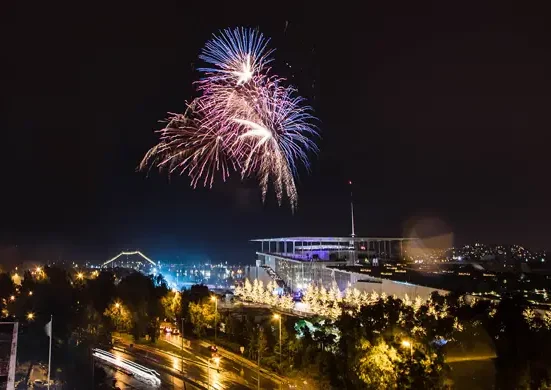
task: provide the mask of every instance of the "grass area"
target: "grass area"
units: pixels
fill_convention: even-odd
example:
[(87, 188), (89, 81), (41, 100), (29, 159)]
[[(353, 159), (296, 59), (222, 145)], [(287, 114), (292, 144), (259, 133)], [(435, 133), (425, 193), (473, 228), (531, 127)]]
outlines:
[(454, 383), (454, 388), (460, 389), (481, 390), (485, 390), (494, 389), (496, 385), (496, 371), (495, 362), (492, 360), (488, 360), (484, 361), (469, 361), (452, 363), (450, 364), (451, 372), (451, 378)]

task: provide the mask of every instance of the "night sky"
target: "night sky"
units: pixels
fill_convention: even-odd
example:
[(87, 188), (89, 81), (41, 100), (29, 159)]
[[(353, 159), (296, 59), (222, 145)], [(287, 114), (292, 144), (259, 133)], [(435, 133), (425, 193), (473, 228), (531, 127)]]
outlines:
[[(410, 2), (372, 2), (357, 9), (330, 2), (294, 3), (278, 3), (206, 2), (180, 2), (180, 6), (132, 3), (132, 7), (63, 5), (4, 6), (0, 30), (4, 41), (2, 53), (1, 176), (0, 253), (15, 253), (26, 260), (68, 259), (102, 261), (124, 249), (139, 249), (159, 260), (209, 258), (215, 261), (252, 262), (251, 238), (269, 236), (350, 235), (348, 179), (354, 182), (357, 235), (394, 236), (414, 232), (427, 236), (451, 233), (456, 244), (475, 242), (521, 244), (535, 248), (550, 248), (549, 158), (551, 37), (544, 21), (549, 9), (525, 2), (459, 3), (433, 6)], [(189, 178), (135, 172), (143, 155), (157, 140), (154, 131), (168, 112), (181, 112), (195, 93), (192, 83), (199, 78), (197, 57), (205, 41), (219, 29), (238, 26), (259, 27), (276, 49), (273, 70), (294, 83), (316, 111), (322, 136), (320, 155), (312, 157), (312, 174), (302, 173), (298, 182), (299, 207), (294, 216), (288, 206), (278, 207), (272, 192), (264, 206), (255, 182), (241, 182), (237, 177), (210, 190), (189, 188)]]

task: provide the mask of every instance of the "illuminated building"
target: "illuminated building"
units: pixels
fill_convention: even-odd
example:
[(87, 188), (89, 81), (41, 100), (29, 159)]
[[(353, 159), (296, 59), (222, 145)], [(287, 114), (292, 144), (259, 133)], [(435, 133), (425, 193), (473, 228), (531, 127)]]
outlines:
[[(382, 265), (381, 260), (388, 261), (401, 258), (405, 243), (416, 239), (408, 238), (341, 237), (291, 237), (283, 238), (256, 239), (251, 241), (260, 243), (261, 247), (257, 254), (256, 267), (249, 268), (248, 279), (259, 279), (266, 283), (272, 279), (281, 284), (289, 291), (295, 292), (305, 289), (310, 283), (321, 283), (328, 289), (334, 282), (342, 292), (348, 287), (358, 288), (358, 290), (384, 292), (389, 295), (401, 296), (405, 295), (427, 297), (434, 291), (445, 291), (388, 279), (383, 277), (375, 277), (365, 273), (346, 269), (361, 265)], [(384, 272), (379, 274), (384, 276)]]

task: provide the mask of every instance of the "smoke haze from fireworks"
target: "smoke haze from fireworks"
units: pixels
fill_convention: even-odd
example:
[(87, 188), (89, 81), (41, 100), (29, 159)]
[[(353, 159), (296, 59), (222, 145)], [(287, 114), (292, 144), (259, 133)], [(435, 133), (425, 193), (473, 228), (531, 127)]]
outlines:
[(160, 170), (166, 169), (170, 173), (186, 174), (190, 177), (192, 187), (199, 185), (211, 187), (219, 174), (224, 182), (234, 170), (243, 178), (256, 177), (259, 181), (263, 202), (271, 184), (280, 205), (286, 197), (294, 211), (298, 200), (295, 179), (298, 175), (297, 162), (309, 169), (309, 153), (319, 151), (314, 139), (319, 136), (317, 128), (312, 124), (315, 120), (311, 109), (297, 93), (295, 88), (285, 85), (285, 80), (275, 75), (271, 75), (268, 67), (273, 51), (267, 47), (269, 40), (256, 30), (241, 28), (223, 30), (206, 44), (199, 57), (212, 67), (199, 68), (204, 77), (195, 83), (201, 95), (189, 104), (184, 114), (171, 114), (165, 127), (158, 131), (160, 138), (159, 143), (148, 151), (138, 169), (154, 166)]

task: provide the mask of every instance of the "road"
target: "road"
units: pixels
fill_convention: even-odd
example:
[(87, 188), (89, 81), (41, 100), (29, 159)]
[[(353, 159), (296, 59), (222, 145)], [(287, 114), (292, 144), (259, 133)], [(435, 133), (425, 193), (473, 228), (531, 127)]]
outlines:
[[(245, 385), (250, 388), (256, 388), (258, 379), (257, 370), (256, 365), (244, 364), (237, 360), (233, 360), (227, 357), (223, 356), (220, 362), (220, 369), (229, 375), (231, 373), (232, 378), (237, 379), (237, 383), (241, 385)], [(211, 353), (206, 347), (202, 346), (200, 341), (192, 341), (190, 348), (184, 348), (190, 355), (205, 362), (211, 357)], [(280, 382), (273, 378), (260, 373), (260, 387), (263, 389), (280, 389)], [(162, 335), (160, 339), (178, 348), (181, 348), (181, 338), (178, 336), (167, 334), (169, 335)]]
[[(136, 389), (137, 390), (147, 390), (151, 389), (151, 385), (143, 382), (133, 377), (102, 362), (97, 362), (104, 367), (108, 376), (116, 381), (115, 385), (122, 390)], [(184, 381), (179, 377), (179, 373), (177, 370), (175, 375), (171, 375), (171, 369), (166, 370), (159, 370), (162, 382), (161, 389), (184, 389)], [(116, 355), (151, 368), (155, 368), (148, 359), (142, 359), (133, 355), (115, 350), (110, 351)], [(186, 383), (186, 389), (189, 390), (197, 389), (197, 388)]]
[[(221, 359), (219, 366), (209, 363), (210, 353), (207, 348), (201, 347), (197, 342), (193, 342), (191, 349), (185, 348), (183, 352), (183, 365), (179, 354), (161, 351), (153, 347), (144, 345), (135, 345), (132, 349), (132, 354), (124, 353), (115, 350), (111, 352), (120, 354), (125, 358), (155, 369), (160, 373), (163, 387), (171, 385), (171, 381), (180, 382), (173, 385), (177, 388), (182, 388), (183, 383), (179, 377), (183, 371), (184, 377), (189, 378), (206, 388), (209, 382), (212, 389), (220, 390), (257, 388), (258, 377), (256, 370), (246, 365), (225, 358)], [(280, 382), (260, 374), (260, 389), (280, 389)], [(179, 348), (181, 341), (180, 337), (168, 335), (163, 337), (164, 342), (172, 344)], [(128, 343), (122, 343), (121, 347), (129, 349)]]
[(445, 358), (445, 362), (448, 363), (452, 363), (470, 361), (478, 361), (491, 360), (497, 358), (496, 354), (494, 353), (495, 354), (483, 355), (477, 355), (455, 356), (449, 356)]

